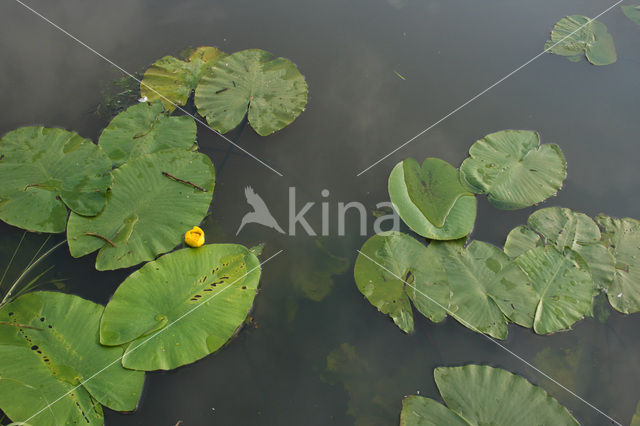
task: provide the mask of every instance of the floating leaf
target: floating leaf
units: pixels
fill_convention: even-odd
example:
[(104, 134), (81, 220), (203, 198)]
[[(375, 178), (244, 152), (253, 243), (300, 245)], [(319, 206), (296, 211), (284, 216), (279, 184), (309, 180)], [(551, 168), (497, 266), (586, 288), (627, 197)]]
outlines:
[(265, 136), (280, 130), (293, 122), (304, 109), (307, 102), (307, 85), (304, 78), (292, 62), (284, 58), (276, 58), (270, 53), (256, 48), (237, 52), (218, 61), (209, 72), (204, 75), (195, 92), (195, 102), (200, 114), (206, 117), (209, 125), (221, 133), (226, 133), (239, 125), (248, 112), (248, 122), (259, 135)]
[(241, 327), (253, 303), (257, 290), (260, 273), (260, 266), (257, 257), (243, 246), (232, 244), (209, 244), (196, 249), (187, 248), (165, 255), (154, 261), (148, 263), (132, 274), (119, 286), (105, 310), (100, 326), (100, 342), (105, 345), (117, 345), (128, 344), (122, 363), (124, 367), (139, 370), (168, 370), (194, 362), (220, 349)]
[(125, 111), (117, 115), (102, 132), (98, 144), (111, 159), (114, 166), (118, 167), (130, 159), (135, 158), (141, 155), (167, 149), (176, 148), (188, 149), (195, 145), (196, 133), (196, 124), (190, 116), (170, 116), (165, 113), (160, 102), (156, 102), (152, 104), (142, 103), (130, 107)]
[(172, 112), (177, 105), (182, 106), (186, 104), (191, 93), (201, 80), (203, 74), (227, 54), (214, 47), (198, 47), (184, 60), (171, 56), (165, 56), (154, 63), (145, 73), (140, 88), (141, 96), (146, 97), (150, 101), (160, 100), (167, 111)]
[(470, 157), (463, 162), (460, 169), (461, 180), (476, 194), (487, 193), (489, 201), (497, 208), (508, 210), (524, 208), (541, 202), (553, 195), (561, 188), (566, 175), (566, 161), (559, 147), (554, 144), (541, 145), (538, 133), (525, 130), (504, 130), (486, 136), (473, 144), (469, 151)]
[(616, 62), (617, 58), (614, 42), (612, 37), (608, 32), (606, 26), (600, 22), (581, 15), (572, 15), (561, 19), (555, 25), (551, 33), (551, 40), (547, 41), (545, 45), (545, 49), (552, 53), (563, 56), (567, 56), (571, 61), (577, 61), (581, 59), (584, 54), (591, 63), (595, 65), (607, 65)]
[(514, 260), (528, 276), (538, 296), (539, 300), (536, 307), (533, 328), (536, 333), (543, 334), (566, 330), (583, 317), (592, 314), (594, 290), (593, 280), (583, 259), (573, 251), (567, 249), (564, 254), (550, 246), (532, 248), (518, 257)]
[(638, 25), (640, 25), (640, 5), (622, 5), (621, 8), (624, 14), (632, 21)]
[(617, 219), (602, 215), (598, 215), (595, 219), (602, 229), (602, 240), (604, 244), (615, 258), (615, 273), (613, 281), (607, 290), (609, 302), (618, 311), (628, 314), (640, 311), (640, 222), (632, 218)]
[(427, 247), (405, 234), (390, 231), (375, 235), (365, 242), (356, 260), (354, 271), (354, 277), (359, 290), (378, 310), (391, 317), (399, 328), (408, 333), (413, 330), (413, 319), (410, 298), (421, 313), (436, 323), (440, 321), (447, 315), (445, 309), (448, 305), (449, 290), (444, 273), (435, 256), (431, 256)]
[(514, 258), (529, 250), (544, 244), (539, 234), (525, 226), (519, 226), (510, 231), (507, 237), (504, 247), (504, 251), (509, 257)]
[[(522, 377), (505, 370), (488, 366), (474, 365), (467, 365), (460, 367), (439, 367), (434, 370), (434, 379), (447, 408), (425, 397), (413, 396), (407, 404), (403, 403), (403, 412), (400, 417), (406, 421), (401, 426), (453, 424), (484, 425), (520, 425), (525, 426), (552, 425), (580, 425), (569, 412), (541, 388), (532, 384)], [(444, 409), (451, 411), (453, 415), (446, 415)], [(412, 408), (413, 412), (404, 412)]]
[(611, 283), (614, 275), (614, 258), (600, 242), (601, 234), (597, 224), (590, 218), (582, 213), (575, 212), (566, 208), (552, 207), (538, 210), (529, 217), (528, 222), (531, 229), (542, 235), (548, 244), (553, 244), (561, 253), (567, 248), (577, 252), (585, 260), (592, 276), (597, 289), (607, 289)]
[[(458, 181), (456, 169), (444, 161), (436, 159), (426, 159), (425, 164), (428, 172), (416, 169), (408, 179), (406, 175), (405, 162), (398, 163), (394, 168), (389, 176), (388, 187), (390, 197), (395, 209), (406, 224), (415, 232), (424, 237), (437, 240), (452, 240), (461, 238), (467, 235), (472, 231), (476, 216), (476, 200), (474, 195), (464, 192)], [(427, 182), (432, 172), (441, 184), (436, 194), (430, 196), (427, 188), (420, 182)], [(444, 224), (439, 227), (428, 219), (423, 209), (437, 222), (444, 217)], [(423, 211), (413, 200), (418, 200), (418, 204), (422, 206)], [(415, 188), (412, 198), (410, 188)], [(408, 160), (410, 164), (416, 160)], [(425, 186), (431, 188), (431, 183)]]
[(637, 406), (636, 411), (631, 421), (631, 425), (629, 426), (640, 426), (640, 401)]
[(537, 297), (535, 292), (523, 271), (515, 264), (499, 248), (480, 241), (473, 241), (465, 248), (449, 243), (432, 243), (431, 245), (441, 247), (439, 259), (444, 268), (451, 293), (450, 312), (458, 321), (476, 331), (501, 339), (507, 338), (507, 319), (525, 327), (532, 326)]
[(111, 183), (111, 162), (99, 147), (75, 133), (63, 129), (36, 127), (24, 127), (7, 133), (0, 141), (0, 219), (10, 224), (30, 231), (55, 233), (64, 232), (67, 216), (67, 211), (65, 205), (78, 214), (91, 216), (98, 214), (104, 206), (106, 199), (105, 194)]
[(105, 347), (100, 345), (97, 332), (104, 307), (76, 296), (53, 292), (31, 292), (0, 308), (0, 352), (2, 359), (0, 366), (0, 408), (15, 422), (29, 420), (29, 424), (102, 424), (102, 409), (94, 400), (114, 410), (131, 411), (135, 409), (144, 383), (144, 373), (123, 369), (119, 361), (123, 353), (123, 347)]
[(167, 150), (156, 153), (146, 154), (130, 161), (113, 171), (113, 183), (105, 209), (100, 215), (90, 218), (72, 214), (69, 220), (67, 235), (70, 251), (76, 258), (100, 249), (95, 266), (99, 270), (109, 270), (132, 266), (144, 261), (152, 260), (157, 256), (172, 249), (182, 241), (184, 233), (203, 219), (211, 202), (214, 185), (214, 170), (210, 158), (203, 154), (182, 150)]
[(453, 207), (462, 196), (471, 195), (459, 182), (457, 170), (447, 162), (437, 158), (426, 158), (421, 167), (416, 160), (410, 158), (403, 161), (404, 178), (408, 194), (412, 201), (432, 224), (441, 229)]

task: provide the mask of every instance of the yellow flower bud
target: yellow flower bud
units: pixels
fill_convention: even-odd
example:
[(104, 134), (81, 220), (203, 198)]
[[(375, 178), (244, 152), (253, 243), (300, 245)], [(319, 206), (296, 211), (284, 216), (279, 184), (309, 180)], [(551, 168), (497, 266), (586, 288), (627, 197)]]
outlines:
[(204, 231), (200, 228), (198, 226), (194, 226), (191, 230), (187, 231), (184, 238), (185, 243), (191, 247), (200, 247), (205, 243), (205, 238)]

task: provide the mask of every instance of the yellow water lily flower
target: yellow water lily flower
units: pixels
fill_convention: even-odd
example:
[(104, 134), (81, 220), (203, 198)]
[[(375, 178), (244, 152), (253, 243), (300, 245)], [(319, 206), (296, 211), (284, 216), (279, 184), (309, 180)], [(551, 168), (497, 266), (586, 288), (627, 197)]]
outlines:
[(203, 230), (197, 226), (194, 226), (191, 230), (187, 231), (184, 238), (185, 243), (191, 247), (196, 247), (194, 248), (200, 247), (204, 244), (205, 240), (205, 236)]

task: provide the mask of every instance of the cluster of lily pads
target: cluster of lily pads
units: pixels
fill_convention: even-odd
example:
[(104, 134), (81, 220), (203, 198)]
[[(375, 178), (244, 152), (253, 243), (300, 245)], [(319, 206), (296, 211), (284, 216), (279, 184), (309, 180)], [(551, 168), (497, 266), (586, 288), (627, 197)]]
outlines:
[(550, 144), (540, 146), (538, 133), (522, 130), (506, 130), (488, 135), (473, 144), (459, 170), (439, 159), (429, 158), (420, 166), (411, 158), (395, 166), (389, 178), (389, 194), (394, 207), (404, 222), (416, 233), (431, 240), (428, 246), (407, 234), (393, 231), (377, 234), (365, 242), (356, 261), (354, 274), (357, 287), (373, 305), (393, 319), (397, 326), (407, 333), (413, 330), (412, 305), (432, 322), (441, 322), (448, 314), (469, 329), (501, 339), (506, 338), (508, 324), (512, 322), (542, 334), (566, 330), (579, 320), (593, 313), (594, 296), (604, 291), (614, 309), (624, 313), (640, 312), (640, 222), (633, 219), (615, 219), (601, 214), (595, 221), (583, 214), (556, 207), (541, 209), (531, 215), (526, 226), (520, 226), (511, 231), (503, 249), (481, 241), (469, 241), (465, 238), (473, 229), (476, 213), (476, 194), (487, 194), (489, 202), (501, 209), (516, 209), (540, 203), (559, 190), (566, 175), (566, 163), (559, 146)]
[(247, 113), (250, 125), (261, 135), (271, 134), (293, 121), (306, 105), (307, 85), (293, 63), (260, 50), (241, 51), (228, 56), (214, 47), (200, 47), (183, 61), (169, 56), (154, 63), (144, 75), (141, 102), (115, 116), (101, 134), (97, 144), (70, 131), (55, 128), (25, 127), (9, 132), (0, 139), (0, 220), (31, 232), (66, 233), (70, 253), (75, 258), (97, 251), (96, 270), (114, 270), (148, 262), (122, 282), (106, 307), (73, 295), (47, 291), (29, 292), (0, 307), (0, 407), (14, 422), (27, 421), (31, 424), (103, 424), (102, 405), (118, 411), (135, 411), (143, 385), (145, 371), (173, 369), (196, 361), (220, 349), (243, 324), (253, 304), (260, 278), (259, 247), (248, 249), (238, 244), (207, 244), (197, 248), (185, 248), (157, 257), (176, 248), (187, 231), (203, 220), (211, 204), (215, 182), (214, 165), (209, 157), (197, 151), (196, 124), (192, 117), (171, 115), (177, 105), (184, 105), (195, 88), (197, 107), (213, 128), (223, 133), (237, 126)]

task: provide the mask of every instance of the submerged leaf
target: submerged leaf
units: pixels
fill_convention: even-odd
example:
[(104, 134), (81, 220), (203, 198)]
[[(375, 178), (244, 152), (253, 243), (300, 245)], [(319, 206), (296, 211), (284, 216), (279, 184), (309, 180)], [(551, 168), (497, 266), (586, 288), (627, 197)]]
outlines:
[(468, 185), (469, 189), (477, 194), (487, 193), (489, 201), (497, 208), (511, 210), (527, 207), (541, 202), (553, 195), (561, 188), (566, 175), (566, 161), (559, 147), (554, 144), (541, 145), (538, 133), (525, 130), (504, 130), (486, 136), (473, 144), (469, 151), (470, 157), (463, 162), (460, 168), (461, 180)]
[(177, 106), (185, 106), (192, 91), (196, 88), (204, 73), (227, 54), (214, 47), (198, 47), (184, 60), (171, 56), (166, 56), (153, 63), (145, 73), (140, 88), (141, 97), (145, 97), (150, 101), (160, 100), (167, 111), (173, 111)]
[(572, 15), (561, 19), (555, 25), (551, 33), (551, 40), (547, 41), (545, 45), (545, 50), (558, 55), (566, 56), (573, 61), (580, 60), (584, 54), (590, 62), (595, 65), (607, 65), (616, 62), (617, 58), (616, 52), (612, 36), (608, 32), (606, 26), (600, 22), (581, 15)]
[(196, 124), (190, 116), (170, 116), (165, 113), (160, 102), (156, 102), (152, 104), (143, 103), (132, 106), (115, 117), (103, 131), (99, 139), (98, 144), (111, 159), (114, 167), (118, 167), (127, 161), (145, 154), (173, 148), (182, 148), (187, 149), (195, 146), (196, 132)]
[(640, 311), (640, 222), (632, 218), (617, 219), (602, 215), (597, 215), (596, 221), (602, 229), (602, 242), (608, 249), (615, 259), (615, 273), (613, 281), (607, 290), (608, 299), (611, 305), (620, 312), (628, 314)]
[(195, 102), (200, 114), (206, 117), (210, 126), (221, 133), (226, 133), (239, 125), (248, 111), (248, 120), (253, 129), (261, 136), (269, 135), (291, 124), (305, 108), (307, 101), (307, 85), (304, 78), (292, 62), (284, 58), (276, 58), (270, 53), (256, 48), (237, 52), (220, 60), (203, 77), (195, 92)]
[(518, 257), (514, 260), (528, 276), (537, 294), (538, 299), (533, 326), (535, 333), (543, 334), (566, 330), (579, 320), (592, 313), (594, 290), (593, 280), (583, 259), (576, 253), (568, 249), (563, 254), (551, 246), (533, 248)]
[[(53, 292), (31, 292), (0, 308), (0, 352), (2, 359), (0, 366), (0, 407), (14, 422), (23, 421), (38, 413), (29, 423), (34, 424), (102, 424), (102, 409), (94, 400), (114, 410), (131, 411), (135, 409), (143, 386), (144, 374), (122, 368), (119, 361), (123, 353), (123, 347), (105, 347), (100, 344), (97, 333), (101, 316), (104, 310), (102, 306), (76, 296)], [(57, 402), (40, 412), (52, 402)]]
[[(426, 160), (422, 169), (416, 169), (418, 163), (411, 159), (407, 160), (396, 165), (389, 176), (388, 187), (389, 194), (394, 207), (404, 222), (415, 232), (422, 236), (437, 240), (453, 240), (461, 238), (467, 235), (472, 231), (476, 216), (476, 201), (475, 196), (465, 191), (458, 181), (456, 168), (443, 161), (435, 158)], [(435, 193), (430, 193), (434, 185), (439, 187)], [(434, 219), (437, 223), (433, 223), (428, 219), (427, 214)], [(405, 175), (408, 168), (410, 176)]]
[(434, 322), (441, 321), (446, 315), (445, 309), (448, 305), (449, 290), (444, 273), (435, 256), (431, 256), (426, 247), (408, 235), (397, 232), (389, 231), (371, 237), (363, 246), (355, 264), (354, 277), (359, 290), (379, 311), (390, 316), (399, 328), (408, 333), (413, 330), (413, 316), (410, 301), (410, 297), (419, 311)]
[(132, 266), (155, 257), (172, 249), (182, 241), (184, 233), (202, 220), (208, 211), (214, 186), (214, 168), (208, 156), (196, 152), (174, 149), (143, 155), (124, 164), (113, 172), (113, 185), (105, 208), (98, 216), (88, 217), (72, 214), (69, 220), (67, 235), (70, 251), (76, 258), (100, 249), (95, 266), (99, 270), (109, 270)]
[(256, 296), (260, 273), (260, 267), (258, 258), (243, 246), (232, 244), (211, 244), (195, 249), (187, 248), (165, 255), (154, 261), (148, 263), (132, 274), (119, 286), (105, 310), (100, 326), (100, 342), (105, 345), (117, 345), (128, 344), (122, 363), (126, 368), (149, 371), (173, 369), (196, 361), (220, 349), (242, 326)]
[(7, 133), (0, 141), (0, 219), (11, 225), (31, 231), (57, 233), (64, 231), (67, 218), (67, 210), (65, 205), (78, 214), (90, 216), (98, 214), (104, 207), (106, 199), (106, 192), (111, 183), (111, 162), (99, 147), (75, 133), (63, 129), (36, 127), (24, 127)]

